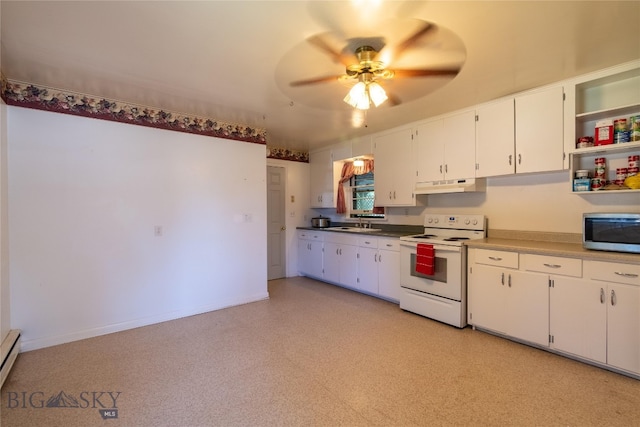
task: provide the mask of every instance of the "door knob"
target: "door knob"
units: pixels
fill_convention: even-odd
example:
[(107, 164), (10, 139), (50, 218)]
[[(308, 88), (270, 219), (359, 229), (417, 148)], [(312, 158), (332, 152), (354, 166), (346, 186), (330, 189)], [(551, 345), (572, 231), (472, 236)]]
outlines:
[(286, 230), (286, 226), (282, 226), (281, 229), (281, 231), (285, 231)]

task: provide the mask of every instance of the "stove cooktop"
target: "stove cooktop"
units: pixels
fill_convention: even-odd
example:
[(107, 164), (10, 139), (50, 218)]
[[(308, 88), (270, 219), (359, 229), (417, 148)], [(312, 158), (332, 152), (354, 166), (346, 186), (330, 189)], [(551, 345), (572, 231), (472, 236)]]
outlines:
[(425, 227), (424, 234), (407, 236), (401, 237), (401, 240), (424, 243), (443, 244), (458, 246), (467, 240), (477, 239), (485, 237), (485, 217), (482, 215), (444, 215), (430, 214), (425, 216), (424, 223)]

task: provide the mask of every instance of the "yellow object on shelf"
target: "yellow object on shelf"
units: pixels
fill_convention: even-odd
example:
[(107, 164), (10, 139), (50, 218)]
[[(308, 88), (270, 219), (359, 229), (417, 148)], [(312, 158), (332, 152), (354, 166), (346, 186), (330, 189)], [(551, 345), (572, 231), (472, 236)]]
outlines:
[(627, 177), (624, 181), (624, 185), (632, 189), (640, 189), (640, 175), (635, 175), (633, 176)]

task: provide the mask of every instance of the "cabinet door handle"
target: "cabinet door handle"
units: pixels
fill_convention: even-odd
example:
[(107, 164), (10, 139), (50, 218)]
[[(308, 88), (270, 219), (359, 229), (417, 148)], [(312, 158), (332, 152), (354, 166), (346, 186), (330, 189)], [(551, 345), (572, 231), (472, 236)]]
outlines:
[(396, 199), (396, 192), (394, 189), (393, 194), (393, 198)]
[(617, 298), (615, 292), (615, 290), (611, 290), (611, 305), (613, 306), (617, 305)]
[(509, 273), (508, 278), (508, 285), (509, 287), (513, 286), (511, 284), (511, 276)]
[(521, 154), (518, 154), (518, 164), (521, 164), (521, 158), (522, 158)]
[(441, 164), (440, 166), (440, 173), (444, 172), (443, 171), (443, 168)]
[(389, 194), (389, 198), (391, 201), (392, 197), (392, 193), (390, 190)]
[(549, 268), (560, 268), (563, 266), (556, 264), (552, 264), (544, 263), (544, 267), (545, 266)]
[(489, 256), (489, 259), (496, 261), (500, 261), (503, 259), (500, 257)]
[(600, 293), (600, 300), (601, 304), (604, 304), (605, 302), (605, 293), (603, 288), (601, 288)]
[(339, 249), (336, 249), (336, 255), (339, 255)]
[(445, 173), (449, 172), (448, 171), (448, 166), (449, 165), (445, 164)]
[(509, 156), (508, 162), (509, 160), (509, 165), (512, 165), (512, 161), (513, 155), (509, 155), (508, 158)]
[(501, 276), (501, 284), (504, 285), (504, 273), (502, 273)]
[(615, 274), (623, 277), (632, 278), (637, 278), (638, 276), (638, 274), (630, 273), (618, 272), (614, 272)]

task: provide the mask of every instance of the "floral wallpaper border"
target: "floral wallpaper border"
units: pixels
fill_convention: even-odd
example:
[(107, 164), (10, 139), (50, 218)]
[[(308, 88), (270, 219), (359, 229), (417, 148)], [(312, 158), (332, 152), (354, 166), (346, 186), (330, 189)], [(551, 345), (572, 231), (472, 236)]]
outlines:
[[(195, 116), (191, 116), (150, 107), (111, 100), (103, 98), (10, 80), (0, 74), (0, 96), (6, 104), (61, 113), (113, 121), (162, 129), (222, 138), (266, 145), (266, 130), (242, 125), (223, 122), (210, 118)], [(267, 158), (304, 162), (308, 162), (308, 153), (304, 152), (274, 147), (267, 147)]]
[(267, 146), (267, 158), (283, 160), (294, 161), (306, 163), (310, 162), (309, 161), (309, 153), (300, 151), (283, 148), (273, 147)]
[(134, 104), (125, 103), (92, 96), (45, 87), (41, 87), (31, 84), (2, 79), (2, 97), (8, 105), (12, 105), (74, 115), (170, 130), (261, 144), (266, 144), (266, 131), (262, 129), (256, 129), (245, 126), (217, 121), (212, 119), (194, 116), (190, 116)]

